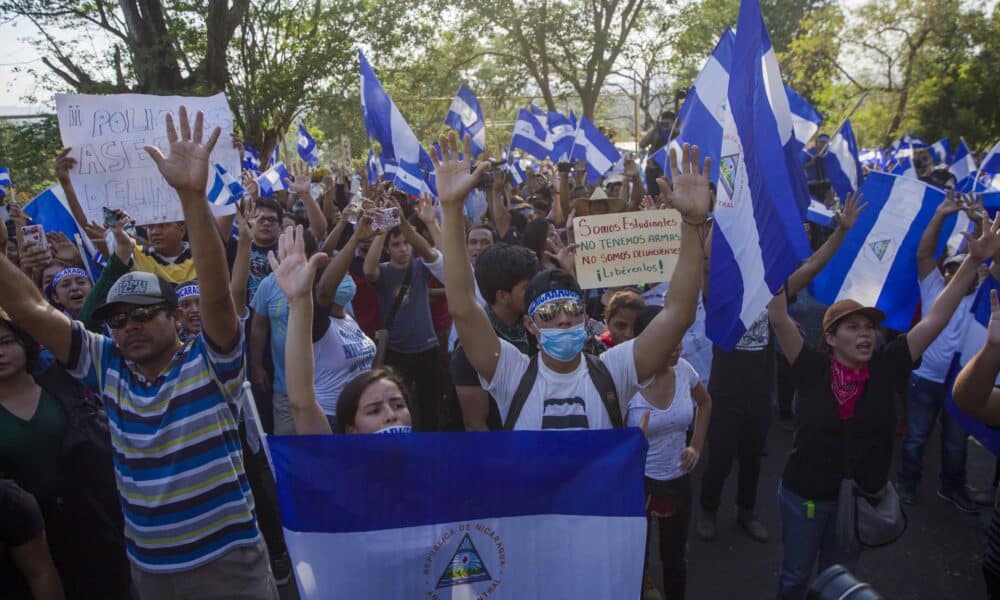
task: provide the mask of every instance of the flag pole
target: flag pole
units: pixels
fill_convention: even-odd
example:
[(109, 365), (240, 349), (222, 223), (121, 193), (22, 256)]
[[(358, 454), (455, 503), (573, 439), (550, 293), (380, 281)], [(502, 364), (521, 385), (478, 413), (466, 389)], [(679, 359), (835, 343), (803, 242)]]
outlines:
[[(838, 126), (830, 136), (831, 139), (839, 132), (851, 116), (858, 110), (865, 99), (869, 91), (865, 90), (858, 99), (853, 107), (841, 121)], [(823, 158), (829, 150), (829, 143), (817, 157)]]

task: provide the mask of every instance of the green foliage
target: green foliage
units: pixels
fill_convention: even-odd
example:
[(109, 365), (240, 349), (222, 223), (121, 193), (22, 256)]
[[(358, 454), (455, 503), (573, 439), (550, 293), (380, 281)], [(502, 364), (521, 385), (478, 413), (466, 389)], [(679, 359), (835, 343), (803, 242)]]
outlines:
[(0, 121), (0, 166), (5, 166), (9, 168), (17, 200), (22, 203), (30, 199), (54, 183), (55, 178), (51, 168), (52, 161), (62, 146), (55, 116), (48, 116), (41, 119), (18, 123)]

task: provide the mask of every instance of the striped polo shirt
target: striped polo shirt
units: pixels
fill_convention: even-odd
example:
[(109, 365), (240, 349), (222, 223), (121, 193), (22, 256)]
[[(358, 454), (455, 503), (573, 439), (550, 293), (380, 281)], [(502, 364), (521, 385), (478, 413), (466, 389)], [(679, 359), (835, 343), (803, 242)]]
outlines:
[(245, 474), (237, 426), (245, 376), (242, 326), (232, 348), (220, 353), (201, 334), (184, 345), (167, 368), (154, 382), (133, 371), (110, 338), (87, 331), (81, 322), (74, 322), (67, 369), (87, 386), (100, 392), (109, 420), (117, 483), (125, 522), (126, 547), (131, 561), (141, 569), (152, 572), (177, 572), (203, 565), (236, 547), (258, 543), (260, 536), (255, 519), (252, 493)]

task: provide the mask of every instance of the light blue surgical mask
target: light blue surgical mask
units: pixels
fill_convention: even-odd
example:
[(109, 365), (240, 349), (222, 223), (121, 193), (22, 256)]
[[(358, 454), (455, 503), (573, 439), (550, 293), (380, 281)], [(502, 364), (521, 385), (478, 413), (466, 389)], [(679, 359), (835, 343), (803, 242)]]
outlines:
[(356, 293), (356, 284), (353, 278), (350, 274), (345, 274), (336, 291), (334, 299), (334, 304), (345, 308), (353, 299)]
[(584, 322), (569, 328), (543, 328), (539, 329), (540, 334), (539, 345), (544, 353), (557, 360), (565, 362), (573, 359), (581, 352), (588, 337)]

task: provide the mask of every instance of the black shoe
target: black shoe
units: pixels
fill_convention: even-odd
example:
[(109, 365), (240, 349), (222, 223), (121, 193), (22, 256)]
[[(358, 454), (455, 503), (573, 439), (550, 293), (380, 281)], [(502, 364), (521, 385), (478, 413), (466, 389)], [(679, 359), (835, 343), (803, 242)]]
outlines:
[(912, 488), (901, 483), (897, 484), (897, 494), (902, 504), (911, 505), (916, 505), (918, 502), (916, 491)]
[(969, 498), (964, 489), (961, 489), (949, 492), (945, 492), (939, 489), (937, 492), (938, 497), (948, 501), (960, 511), (971, 514), (978, 514), (978, 506)]
[(272, 555), (271, 564), (272, 572), (274, 576), (276, 584), (280, 586), (289, 583), (292, 577), (292, 564), (288, 552)]
[(991, 489), (982, 489), (967, 485), (965, 490), (970, 499), (977, 505), (985, 507), (990, 507), (994, 505), (995, 497), (995, 491)]
[(767, 543), (769, 539), (769, 535), (767, 530), (763, 523), (758, 519), (756, 515), (748, 511), (743, 511), (741, 508), (738, 518), (739, 525), (743, 528), (752, 539), (760, 543)]

